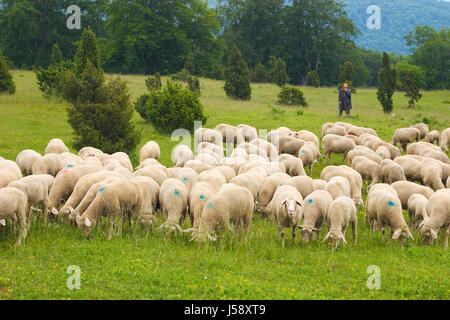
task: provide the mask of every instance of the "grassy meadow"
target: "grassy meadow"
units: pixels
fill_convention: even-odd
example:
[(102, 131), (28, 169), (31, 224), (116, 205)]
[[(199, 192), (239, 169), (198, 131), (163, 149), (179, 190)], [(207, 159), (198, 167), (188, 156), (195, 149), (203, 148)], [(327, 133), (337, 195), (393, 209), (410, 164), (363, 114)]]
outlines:
[[(75, 227), (56, 223), (44, 228), (40, 220), (31, 227), (28, 237), (21, 247), (14, 248), (15, 237), (0, 227), (0, 299), (450, 299), (450, 261), (448, 251), (444, 251), (442, 233), (437, 245), (430, 247), (424, 246), (417, 231), (413, 231), (414, 241), (409, 240), (403, 245), (390, 239), (382, 244), (380, 232), (370, 239), (368, 227), (363, 222), (363, 208), (358, 213), (358, 245), (353, 247), (351, 231), (346, 234), (349, 245), (336, 251), (321, 242), (304, 245), (299, 240), (292, 245), (291, 231), (287, 232), (286, 248), (281, 247), (277, 226), (255, 214), (247, 245), (239, 238), (203, 245), (190, 242), (187, 234), (169, 237), (156, 227), (152, 233), (125, 231), (123, 236), (107, 241), (103, 230), (96, 230), (90, 240), (84, 239)], [(201, 100), (208, 117), (207, 127), (214, 127), (220, 123), (238, 124), (243, 123), (267, 130), (284, 126), (297, 130), (306, 129), (320, 136), (322, 123), (336, 122), (337, 88), (302, 88), (309, 105), (300, 116), (297, 108), (278, 106), (276, 102), (279, 88), (269, 84), (252, 84), (252, 101), (244, 102), (228, 99), (223, 90), (223, 82), (201, 79)], [(0, 156), (13, 161), (21, 150), (30, 148), (43, 153), (48, 140), (57, 137), (63, 139), (70, 149), (71, 129), (66, 120), (66, 103), (60, 98), (45, 99), (37, 87), (34, 72), (17, 70), (12, 72), (18, 89), (14, 96), (0, 95)], [(412, 125), (427, 118), (431, 129), (441, 130), (450, 126), (450, 91), (426, 91), (414, 110), (407, 110), (407, 99), (401, 92), (394, 95), (394, 113), (385, 116), (377, 100), (375, 89), (358, 89), (352, 98), (354, 118), (341, 120), (360, 126), (373, 127), (382, 139), (390, 142), (395, 128)], [(136, 126), (142, 133), (141, 147), (147, 140), (156, 140), (161, 146), (161, 163), (171, 166), (170, 152), (177, 143), (167, 135), (160, 135), (135, 113)], [(122, 76), (128, 83), (132, 102), (145, 91), (145, 76)], [(67, 289), (67, 268), (73, 264), (81, 268), (81, 290)], [(370, 265), (379, 266), (381, 273), (381, 289), (369, 290), (366, 283), (370, 274), (366, 272)], [(318, 178), (322, 169), (330, 163), (320, 160), (313, 173), (313, 178)], [(333, 156), (333, 164), (341, 163), (342, 156)], [(185, 220), (183, 228), (189, 227), (190, 222)], [(281, 111), (274, 113), (270, 105)], [(320, 237), (325, 235), (325, 227)]]

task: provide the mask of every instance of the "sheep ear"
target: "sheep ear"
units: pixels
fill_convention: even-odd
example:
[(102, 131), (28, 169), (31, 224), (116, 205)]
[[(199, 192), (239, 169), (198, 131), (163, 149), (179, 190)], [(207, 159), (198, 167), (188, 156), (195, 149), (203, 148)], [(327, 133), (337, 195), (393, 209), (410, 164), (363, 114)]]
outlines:
[(299, 225), (298, 224), (297, 228), (303, 230), (303, 226)]
[(280, 206), (280, 208), (286, 204), (288, 200), (289, 199), (285, 199)]
[(89, 218), (86, 218), (85, 220), (85, 224), (87, 227), (91, 227), (92, 223)]
[(437, 233), (434, 229), (430, 229), (430, 233), (432, 237), (432, 238), (436, 240), (438, 238), (438, 234)]
[(300, 201), (296, 201), (297, 205), (301, 207), (303, 207), (303, 205)]
[(6, 220), (4, 219), (0, 219), (0, 225), (5, 226), (6, 226)]
[(59, 212), (58, 211), (56, 208), (52, 207), (51, 211), (54, 215), (58, 215)]
[(393, 234), (392, 239), (398, 239), (402, 231), (402, 229), (397, 229)]
[(341, 233), (341, 238), (344, 243), (347, 244), (344, 234)]

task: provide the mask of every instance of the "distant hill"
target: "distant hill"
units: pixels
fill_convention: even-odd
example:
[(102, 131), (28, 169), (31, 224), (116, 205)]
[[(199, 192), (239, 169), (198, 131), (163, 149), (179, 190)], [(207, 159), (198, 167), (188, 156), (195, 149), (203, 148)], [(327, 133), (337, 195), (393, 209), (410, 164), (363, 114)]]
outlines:
[[(442, 27), (450, 28), (450, 0), (443, 1), (437, 0), (340, 0), (346, 5), (345, 8), (349, 17), (353, 20), (358, 28), (362, 32), (355, 41), (360, 46), (366, 48), (394, 53), (409, 54), (404, 37), (418, 25), (421, 26), (426, 25), (434, 28), (438, 30)], [(366, 12), (367, 8), (372, 5), (376, 5), (380, 7), (381, 11), (381, 29), (377, 30), (372, 30), (368, 29), (366, 23), (369, 16)], [(218, 3), (214, 0), (209, 0), (209, 5), (214, 6)]]

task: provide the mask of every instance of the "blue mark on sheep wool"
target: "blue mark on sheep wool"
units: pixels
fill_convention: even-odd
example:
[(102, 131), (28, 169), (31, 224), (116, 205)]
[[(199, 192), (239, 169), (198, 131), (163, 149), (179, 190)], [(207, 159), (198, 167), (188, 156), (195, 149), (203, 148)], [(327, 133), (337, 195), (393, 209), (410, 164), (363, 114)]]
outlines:
[(390, 201), (388, 201), (388, 206), (393, 207), (395, 206), (394, 202)]
[(205, 198), (205, 196), (204, 195), (200, 195), (199, 199), (200, 198), (202, 200), (206, 199)]
[(382, 153), (380, 153), (379, 156), (382, 157), (385, 155)]
[(213, 206), (214, 205), (210, 202), (208, 202), (206, 206), (208, 207), (206, 208), (212, 208)]
[(108, 187), (103, 187), (99, 189), (99, 193), (103, 193), (107, 188)]
[(74, 166), (70, 164), (67, 165), (68, 168), (72, 168)]
[(306, 150), (302, 150), (301, 152), (302, 154), (306, 154), (307, 153)]
[(189, 180), (186, 176), (185, 178), (184, 176), (183, 181), (188, 181)]
[(310, 199), (308, 201), (309, 204), (313, 203), (313, 201), (314, 200)]
[(175, 196), (179, 196), (180, 194), (180, 192), (176, 189), (174, 189), (174, 194)]

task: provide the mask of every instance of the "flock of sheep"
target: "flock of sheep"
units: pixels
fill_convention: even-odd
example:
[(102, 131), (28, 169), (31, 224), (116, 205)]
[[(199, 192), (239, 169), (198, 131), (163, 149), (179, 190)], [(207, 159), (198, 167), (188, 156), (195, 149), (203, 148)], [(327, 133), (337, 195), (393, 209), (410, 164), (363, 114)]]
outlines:
[[(158, 227), (171, 232), (192, 233), (192, 240), (200, 241), (215, 240), (229, 230), (234, 233), (241, 229), (246, 236), (250, 229), (253, 214), (257, 213), (277, 224), (284, 247), (285, 229), (291, 227), (294, 241), (299, 228), (303, 242), (317, 240), (324, 224), (328, 231), (322, 241), (331, 240), (335, 249), (341, 242), (346, 244), (346, 229), (351, 226), (355, 246), (357, 242), (357, 207), (365, 207), (365, 222), (371, 225), (371, 232), (381, 229), (384, 238), (386, 226), (391, 230), (393, 239), (413, 238), (410, 228), (419, 228), (425, 243), (432, 244), (441, 229), (445, 230), (445, 248), (447, 248), (450, 229), (450, 161), (445, 152), (450, 144), (450, 127), (442, 132), (430, 131), (424, 123), (395, 130), (392, 143), (382, 141), (373, 129), (338, 122), (323, 124), (322, 129), (322, 155), (319, 148), (319, 139), (314, 133), (304, 130), (296, 132), (284, 127), (270, 131), (264, 139), (258, 137), (256, 129), (247, 125), (234, 126), (222, 124), (213, 129), (200, 128), (195, 131), (195, 154), (188, 146), (180, 144), (172, 152), (173, 167), (168, 168), (159, 163), (160, 149), (156, 142), (150, 141), (140, 149), (140, 165), (134, 169), (128, 156), (121, 152), (109, 155), (95, 148), (85, 147), (76, 155), (71, 153), (62, 140), (53, 138), (48, 144), (43, 156), (34, 150), (24, 150), (18, 154), (16, 162), (0, 158), (0, 227), (9, 227), (19, 233), (16, 245), (20, 245), (40, 212), (45, 221), (59, 221), (76, 225), (85, 236), (89, 236), (94, 226), (107, 221), (109, 239), (115, 234), (120, 235), (127, 222), (131, 228), (141, 225), (149, 230), (156, 223), (155, 214), (161, 214), (165, 221)], [(310, 175), (319, 158), (328, 156), (331, 161), (331, 153), (343, 154), (349, 165), (330, 165), (323, 169), (319, 179), (311, 179), (304, 170), (307, 166)], [(365, 205), (362, 198), (363, 179), (367, 181), (368, 195)], [(187, 215), (190, 219), (192, 228), (185, 230), (180, 226)], [(234, 146), (230, 154), (224, 154), (224, 144)], [(408, 210), (409, 224), (403, 218), (402, 209)], [(408, 154), (403, 157), (397, 143)]]

